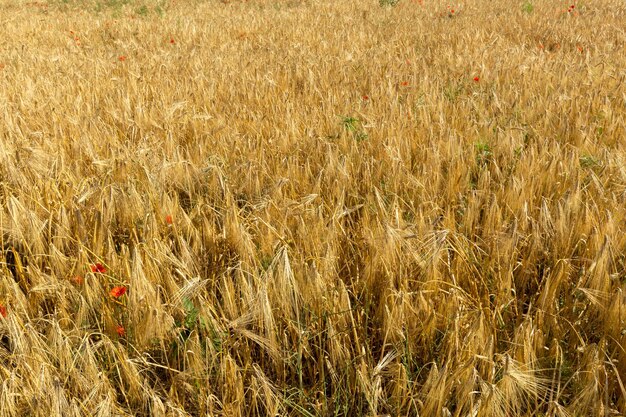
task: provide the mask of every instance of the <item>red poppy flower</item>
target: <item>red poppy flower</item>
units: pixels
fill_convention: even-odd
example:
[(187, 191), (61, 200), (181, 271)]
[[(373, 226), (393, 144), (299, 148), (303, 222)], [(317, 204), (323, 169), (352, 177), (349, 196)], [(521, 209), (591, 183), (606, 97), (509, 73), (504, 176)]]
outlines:
[(119, 61), (123, 61), (122, 62), (126, 60), (128, 58), (125, 56), (119, 56)]
[(172, 37), (170, 40), (170, 44), (175, 44), (175, 41)]
[(369, 100), (369, 96), (368, 95), (364, 95), (363, 94), (362, 99), (365, 101)]
[(0, 316), (3, 316), (1, 317), (5, 318), (9, 315), (8, 314), (6, 307), (4, 305), (0, 304)]
[(405, 81), (400, 84), (403, 86), (408, 86), (409, 85), (408, 81)]
[(116, 331), (119, 337), (124, 337), (125, 335), (125, 328), (122, 326), (121, 325), (117, 325), (116, 327)]
[(173, 219), (172, 215), (166, 215), (165, 220), (166, 223), (170, 225), (173, 224)]
[(109, 293), (112, 297), (117, 298), (121, 297), (122, 296), (126, 293), (127, 290), (126, 287), (122, 286), (117, 286), (113, 288), (112, 288)]
[(106, 269), (101, 263), (91, 264), (91, 271), (94, 273), (106, 273), (107, 270)]
[(475, 82), (479, 82), (480, 80), (481, 79), (477, 76), (473, 78), (474, 83)]
[(84, 281), (83, 277), (79, 275), (72, 277), (71, 280), (74, 283), (78, 285), (82, 285)]

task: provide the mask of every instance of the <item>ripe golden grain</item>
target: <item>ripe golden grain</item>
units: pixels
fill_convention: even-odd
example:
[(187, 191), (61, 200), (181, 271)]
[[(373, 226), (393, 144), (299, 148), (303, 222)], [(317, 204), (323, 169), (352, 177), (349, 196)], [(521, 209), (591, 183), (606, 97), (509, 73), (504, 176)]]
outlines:
[[(444, 4), (433, 1), (293, 1), (68, 1), (32, 2), (0, 0), (3, 41), (0, 56), (0, 214), (1, 235), (0, 324), (0, 416), (173, 415), (255, 416), (278, 415), (564, 416), (625, 414), (626, 139), (626, 6), (619, 0), (566, 3), (538, 0), (523, 5), (502, 0)], [(108, 294), (116, 287), (129, 290), (116, 299)]]

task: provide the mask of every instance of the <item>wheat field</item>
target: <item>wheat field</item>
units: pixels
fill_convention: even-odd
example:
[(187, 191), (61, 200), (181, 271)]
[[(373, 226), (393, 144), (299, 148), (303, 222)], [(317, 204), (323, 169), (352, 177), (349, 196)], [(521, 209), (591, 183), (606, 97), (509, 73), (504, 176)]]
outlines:
[(46, 1), (0, 0), (0, 399), (0, 416), (421, 416), (425, 417), (610, 416), (626, 414), (626, 4), (621, 0), (554, 1), (466, 0), (459, 4), (434, 0), (228, 0), (66, 0)]

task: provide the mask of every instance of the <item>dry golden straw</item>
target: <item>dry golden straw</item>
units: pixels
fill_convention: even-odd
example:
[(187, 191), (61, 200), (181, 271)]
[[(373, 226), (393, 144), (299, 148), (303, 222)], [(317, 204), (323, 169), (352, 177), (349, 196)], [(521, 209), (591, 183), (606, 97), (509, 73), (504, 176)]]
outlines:
[(426, 417), (609, 416), (626, 414), (626, 4), (621, 0), (552, 1), (322, 0), (177, 1), (173, 0), (0, 0), (0, 416), (421, 416)]

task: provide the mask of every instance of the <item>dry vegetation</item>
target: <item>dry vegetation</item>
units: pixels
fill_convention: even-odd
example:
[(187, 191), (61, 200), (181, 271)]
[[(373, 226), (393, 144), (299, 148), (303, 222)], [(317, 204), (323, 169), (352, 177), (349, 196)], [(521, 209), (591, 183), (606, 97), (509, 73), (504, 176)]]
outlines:
[(302, 1), (78, 1), (32, 2), (0, 0), (2, 35), (0, 55), (0, 213), (2, 261), (0, 265), (0, 416), (178, 416), (195, 415), (234, 416), (606, 416), (626, 413), (626, 52), (626, 6), (622, 0), (604, 0), (570, 3), (548, 0), (527, 2), (480, 0), (451, 5), (437, 1)]

